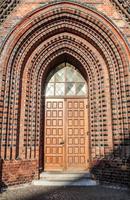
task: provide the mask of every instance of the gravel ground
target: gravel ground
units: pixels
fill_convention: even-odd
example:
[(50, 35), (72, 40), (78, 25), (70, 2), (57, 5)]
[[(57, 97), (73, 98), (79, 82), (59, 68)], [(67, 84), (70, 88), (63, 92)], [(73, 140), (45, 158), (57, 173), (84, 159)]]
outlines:
[(20, 188), (19, 187), (11, 188), (10, 188), (6, 191), (0, 194), (0, 200), (130, 200), (130, 190), (128, 189), (114, 188), (106, 187), (99, 185), (100, 186), (80, 187), (63, 187), (59, 188), (47, 187), (38, 186), (28, 185), (29, 186), (24, 186)]

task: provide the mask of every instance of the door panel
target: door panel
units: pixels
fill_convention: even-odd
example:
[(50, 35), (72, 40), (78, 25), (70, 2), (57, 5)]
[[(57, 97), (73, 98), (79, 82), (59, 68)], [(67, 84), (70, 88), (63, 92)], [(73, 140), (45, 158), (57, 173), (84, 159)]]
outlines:
[(86, 107), (87, 103), (87, 100), (81, 99), (67, 99), (66, 102), (66, 141), (67, 139), (66, 146), (66, 166), (67, 170), (72, 170), (70, 169), (79, 170), (84, 170), (88, 168), (88, 162), (87, 164), (88, 156), (88, 150), (87, 131), (88, 126), (87, 121), (87, 111)]
[(88, 141), (87, 131), (88, 133), (88, 110), (86, 109), (87, 103), (87, 99), (46, 99), (45, 124), (45, 147), (44, 151), (45, 153), (45, 157), (44, 171), (52, 171), (75, 170), (83, 170), (88, 169), (88, 161), (89, 156)]
[(46, 111), (45, 112), (45, 143), (44, 154), (45, 152), (44, 160), (45, 164), (44, 165), (44, 170), (51, 171), (58, 171), (63, 170), (64, 166), (64, 145), (62, 145), (62, 143), (64, 140), (64, 101), (62, 100), (54, 100), (48, 99), (50, 100), (46, 100), (45, 107)]

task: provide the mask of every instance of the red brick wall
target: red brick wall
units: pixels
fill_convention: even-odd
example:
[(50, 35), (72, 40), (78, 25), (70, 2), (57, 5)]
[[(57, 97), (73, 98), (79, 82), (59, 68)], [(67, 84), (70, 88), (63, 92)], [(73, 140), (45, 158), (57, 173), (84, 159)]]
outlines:
[(122, 185), (130, 186), (130, 158), (128, 159), (118, 159), (120, 158), (109, 159), (103, 158), (105, 159), (99, 160), (94, 162), (91, 171), (95, 179), (99, 180), (100, 182), (107, 183), (116, 183)]
[(2, 185), (2, 163), (3, 163), (2, 159), (0, 159), (0, 188)]
[(3, 186), (10, 185), (22, 184), (30, 182), (34, 179), (38, 179), (38, 164), (37, 160), (13, 160), (9, 161), (3, 161), (2, 166), (2, 184)]

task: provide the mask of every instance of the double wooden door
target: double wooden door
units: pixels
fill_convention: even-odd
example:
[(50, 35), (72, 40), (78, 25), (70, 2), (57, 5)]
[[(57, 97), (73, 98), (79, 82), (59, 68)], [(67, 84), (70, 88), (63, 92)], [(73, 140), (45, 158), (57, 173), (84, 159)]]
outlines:
[(88, 169), (89, 165), (89, 159), (88, 136), (88, 120), (87, 99), (46, 99), (45, 106), (45, 126), (44, 149), (44, 171), (62, 171), (67, 170), (80, 171)]

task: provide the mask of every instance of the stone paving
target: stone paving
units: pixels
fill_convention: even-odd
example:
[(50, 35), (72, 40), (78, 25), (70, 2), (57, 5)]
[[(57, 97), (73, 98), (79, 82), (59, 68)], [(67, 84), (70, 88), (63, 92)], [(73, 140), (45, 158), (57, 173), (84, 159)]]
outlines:
[(0, 200), (130, 200), (130, 190), (128, 189), (114, 188), (106, 187), (99, 185), (100, 186), (82, 187), (65, 187), (57, 188), (38, 186), (34, 186), (30, 185), (25, 187), (25, 186), (21, 188), (17, 187), (12, 189), (8, 189), (8, 190), (0, 194)]

